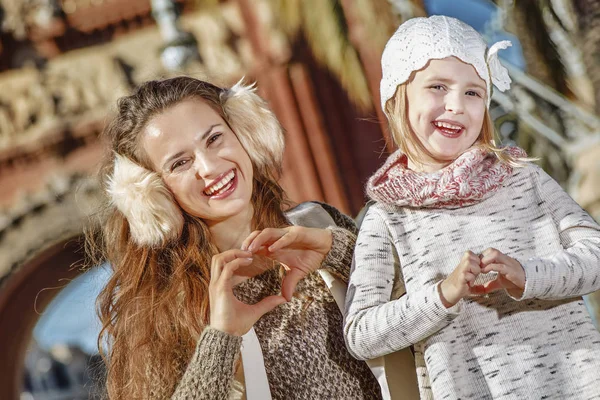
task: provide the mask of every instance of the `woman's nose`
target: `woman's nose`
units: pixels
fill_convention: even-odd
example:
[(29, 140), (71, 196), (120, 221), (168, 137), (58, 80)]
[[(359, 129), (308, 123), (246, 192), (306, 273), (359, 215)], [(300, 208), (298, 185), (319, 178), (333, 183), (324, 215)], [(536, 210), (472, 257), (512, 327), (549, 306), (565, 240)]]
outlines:
[(194, 162), (194, 167), (197, 180), (198, 179), (212, 179), (217, 176), (219, 172), (217, 168), (218, 164), (214, 158), (209, 155), (201, 153), (197, 153)]

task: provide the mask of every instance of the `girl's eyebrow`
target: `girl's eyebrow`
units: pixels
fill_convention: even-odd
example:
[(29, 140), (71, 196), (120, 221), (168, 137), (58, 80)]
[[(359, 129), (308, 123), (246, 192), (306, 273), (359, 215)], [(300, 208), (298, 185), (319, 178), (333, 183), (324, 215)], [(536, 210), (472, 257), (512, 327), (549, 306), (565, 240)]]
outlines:
[[(446, 84), (453, 84), (457, 82), (453, 80), (452, 79), (434, 76), (431, 77), (426, 79), (425, 81), (426, 83), (435, 82), (440, 82)], [(488, 90), (480, 83), (471, 81), (472, 82), (467, 82), (467, 86), (470, 87), (475, 87), (480, 89), (484, 91), (484, 92)]]
[[(180, 151), (170, 156), (163, 164), (162, 170), (168, 170), (168, 164), (172, 161), (178, 158), (184, 154), (186, 153), (184, 151)], [(219, 126), (222, 124), (218, 123), (210, 126), (201, 136), (198, 140), (202, 141), (211, 133), (214, 128)]]

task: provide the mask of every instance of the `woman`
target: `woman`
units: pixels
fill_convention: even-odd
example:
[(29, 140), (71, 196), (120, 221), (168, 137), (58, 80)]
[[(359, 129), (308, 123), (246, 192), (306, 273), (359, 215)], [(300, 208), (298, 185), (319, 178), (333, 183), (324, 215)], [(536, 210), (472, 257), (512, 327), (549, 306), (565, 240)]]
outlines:
[(303, 220), (329, 220), (340, 226), (324, 229), (293, 226), (284, 213), (284, 194), (276, 179), (281, 171), (284, 143), (280, 125), (263, 100), (250, 88), (239, 85), (227, 90), (187, 76), (145, 83), (132, 95), (119, 100), (117, 115), (105, 132), (111, 152), (100, 174), (108, 195), (105, 212), (96, 232), (88, 235), (93, 261), (109, 260), (115, 273), (98, 299), (103, 335), (109, 342), (107, 387), (110, 398), (154, 398), (217, 399), (244, 395), (239, 357), (242, 337), (253, 326), (262, 348), (271, 394), (274, 399), (359, 399), (380, 397), (378, 385), (366, 365), (348, 355), (342, 335), (342, 318), (333, 299), (318, 274), (312, 272), (325, 267), (347, 281), (355, 238), (354, 223), (329, 206), (313, 203), (302, 208)]

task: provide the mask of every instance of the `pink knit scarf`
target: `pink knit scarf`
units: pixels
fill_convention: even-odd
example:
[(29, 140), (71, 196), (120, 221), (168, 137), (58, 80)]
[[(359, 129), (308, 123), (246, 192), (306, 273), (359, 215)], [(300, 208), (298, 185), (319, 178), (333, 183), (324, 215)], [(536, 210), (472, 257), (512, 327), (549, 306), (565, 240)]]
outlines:
[[(416, 172), (407, 168), (407, 156), (398, 151), (392, 154), (384, 164), (369, 180), (367, 184), (367, 193), (370, 198), (379, 202), (401, 206), (416, 207), (445, 208), (456, 208), (480, 202), (495, 192), (512, 173), (513, 167), (506, 163), (501, 161), (493, 154), (479, 147), (474, 147), (461, 155), (453, 162), (441, 170), (430, 173)], [(525, 151), (517, 147), (508, 147), (504, 150), (516, 158), (527, 157)]]

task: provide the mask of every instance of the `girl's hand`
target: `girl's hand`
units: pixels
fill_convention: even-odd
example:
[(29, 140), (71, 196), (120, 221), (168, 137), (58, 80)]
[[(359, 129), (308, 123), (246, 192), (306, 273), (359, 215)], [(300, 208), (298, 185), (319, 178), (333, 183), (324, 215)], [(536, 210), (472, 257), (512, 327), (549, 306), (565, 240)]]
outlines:
[(282, 282), (282, 295), (289, 301), (292, 297), (298, 282), (310, 273), (316, 271), (321, 265), (332, 246), (332, 232), (326, 229), (310, 228), (297, 226), (282, 228), (269, 228), (259, 231), (253, 231), (242, 244), (242, 249), (257, 253), (278, 261), (289, 268)]
[(234, 249), (213, 256), (211, 266), (211, 279), (209, 285), (210, 319), (210, 326), (214, 328), (233, 335), (241, 336), (249, 331), (259, 318), (279, 305), (285, 303), (286, 299), (281, 296), (270, 296), (253, 305), (246, 304), (238, 300), (233, 293), (233, 287), (243, 279), (236, 276), (235, 271), (242, 266), (249, 266), (253, 261), (251, 252)]
[(467, 295), (478, 294), (482, 294), (480, 286), (472, 287), (477, 276), (481, 273), (480, 262), (480, 258), (471, 251), (466, 251), (460, 262), (453, 272), (438, 286), (442, 302), (446, 308), (450, 308)]
[(498, 277), (494, 280), (483, 285), (484, 293), (489, 293), (498, 290), (505, 289), (514, 297), (518, 298), (522, 296), (525, 285), (525, 272), (521, 264), (516, 260), (493, 248), (489, 248), (481, 253), (481, 272), (485, 273), (493, 271), (498, 272)]

